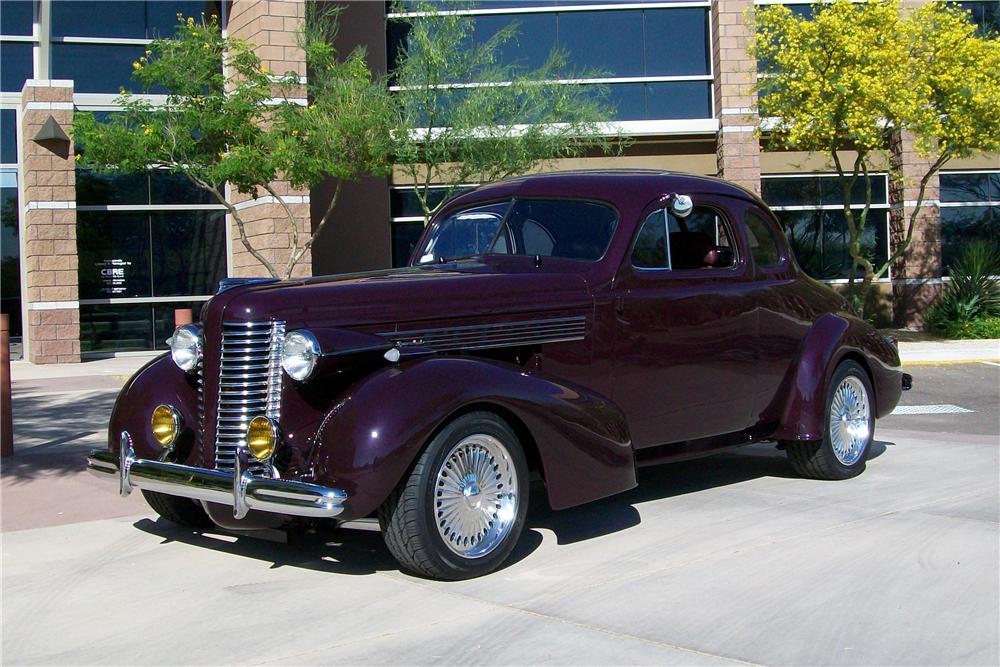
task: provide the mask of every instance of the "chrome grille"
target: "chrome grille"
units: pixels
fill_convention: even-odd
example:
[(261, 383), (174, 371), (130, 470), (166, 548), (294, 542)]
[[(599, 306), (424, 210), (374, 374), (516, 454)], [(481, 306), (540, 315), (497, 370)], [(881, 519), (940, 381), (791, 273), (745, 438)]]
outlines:
[[(234, 469), (237, 448), (246, 445), (245, 436), (248, 423), (257, 416), (266, 416), (276, 420), (280, 417), (281, 368), (280, 363), (285, 330), (285, 322), (223, 323), (223, 330), (216, 424), (216, 468), (226, 470)], [(256, 475), (272, 476), (270, 465), (253, 461), (249, 469)]]

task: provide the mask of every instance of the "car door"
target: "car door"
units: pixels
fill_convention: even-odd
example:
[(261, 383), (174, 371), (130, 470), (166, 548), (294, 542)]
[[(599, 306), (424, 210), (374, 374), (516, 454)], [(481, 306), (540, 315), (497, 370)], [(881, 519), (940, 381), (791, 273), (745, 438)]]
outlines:
[[(663, 199), (650, 205), (615, 280), (614, 295), (617, 334), (615, 344), (614, 399), (628, 416), (634, 447), (641, 448), (734, 432), (750, 426), (754, 391), (754, 366), (757, 325), (751, 267), (733, 224), (738, 205), (727, 197), (703, 195), (694, 197), (695, 207), (685, 219), (672, 214)], [(728, 264), (710, 267), (702, 262), (706, 250), (729, 246), (732, 256)]]

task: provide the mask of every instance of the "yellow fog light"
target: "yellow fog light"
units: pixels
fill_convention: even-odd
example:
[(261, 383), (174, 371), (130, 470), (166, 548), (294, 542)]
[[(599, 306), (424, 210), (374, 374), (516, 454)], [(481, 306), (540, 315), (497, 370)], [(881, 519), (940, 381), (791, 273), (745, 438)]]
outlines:
[(269, 417), (258, 416), (249, 423), (246, 435), (247, 446), (250, 454), (258, 460), (267, 460), (273, 453), (278, 441), (277, 425)]
[(175, 441), (181, 431), (182, 423), (182, 419), (180, 413), (173, 407), (169, 405), (161, 404), (153, 410), (151, 418), (151, 427), (153, 436), (158, 443), (165, 447), (171, 446)]

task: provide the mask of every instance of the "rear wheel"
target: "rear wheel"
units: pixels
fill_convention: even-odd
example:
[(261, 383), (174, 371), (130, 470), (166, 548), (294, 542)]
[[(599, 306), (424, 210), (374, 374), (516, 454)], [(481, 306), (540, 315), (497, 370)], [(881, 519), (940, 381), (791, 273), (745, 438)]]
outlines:
[(148, 504), (161, 517), (172, 522), (186, 527), (198, 529), (210, 529), (215, 525), (197, 502), (188, 498), (169, 495), (142, 489), (142, 494)]
[(459, 417), (446, 426), (428, 445), (409, 474), (379, 510), (379, 520), (386, 545), (404, 569), (431, 578), (453, 580), (476, 577), (494, 570), (509, 556), (523, 528), (528, 500), (528, 474), (526, 460), (517, 436), (506, 422), (492, 412), (474, 412)]
[(838, 366), (827, 388), (824, 435), (822, 441), (794, 441), (785, 443), (786, 452), (793, 467), (800, 475), (820, 479), (839, 480), (856, 476), (864, 470), (869, 447), (874, 437), (874, 412), (872, 388), (866, 370), (855, 361), (846, 360)]

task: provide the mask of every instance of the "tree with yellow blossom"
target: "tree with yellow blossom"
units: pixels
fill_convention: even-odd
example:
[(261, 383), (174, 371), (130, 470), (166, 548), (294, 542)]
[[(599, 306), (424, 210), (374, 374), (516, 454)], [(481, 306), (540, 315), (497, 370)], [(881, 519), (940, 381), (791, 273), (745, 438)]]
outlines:
[[(1000, 36), (979, 30), (961, 8), (936, 1), (902, 13), (896, 0), (860, 2), (837, 0), (814, 5), (809, 15), (797, 14), (781, 4), (756, 7), (750, 52), (758, 59), (757, 91), (764, 138), (772, 148), (827, 154), (841, 181), (852, 265), (851, 293), (854, 306), (862, 313), (874, 281), (884, 276), (890, 265), (908, 250), (929, 182), (949, 161), (981, 152), (1000, 152)], [(905, 222), (903, 232), (886, 261), (877, 261), (863, 252), (862, 241), (872, 201), (870, 174), (874, 160), (886, 150), (893, 132), (912, 131), (918, 152), (929, 158), (929, 167), (919, 180), (919, 196)], [(854, 155), (852, 162), (841, 159), (844, 152)], [(897, 184), (903, 176), (891, 173)]]

